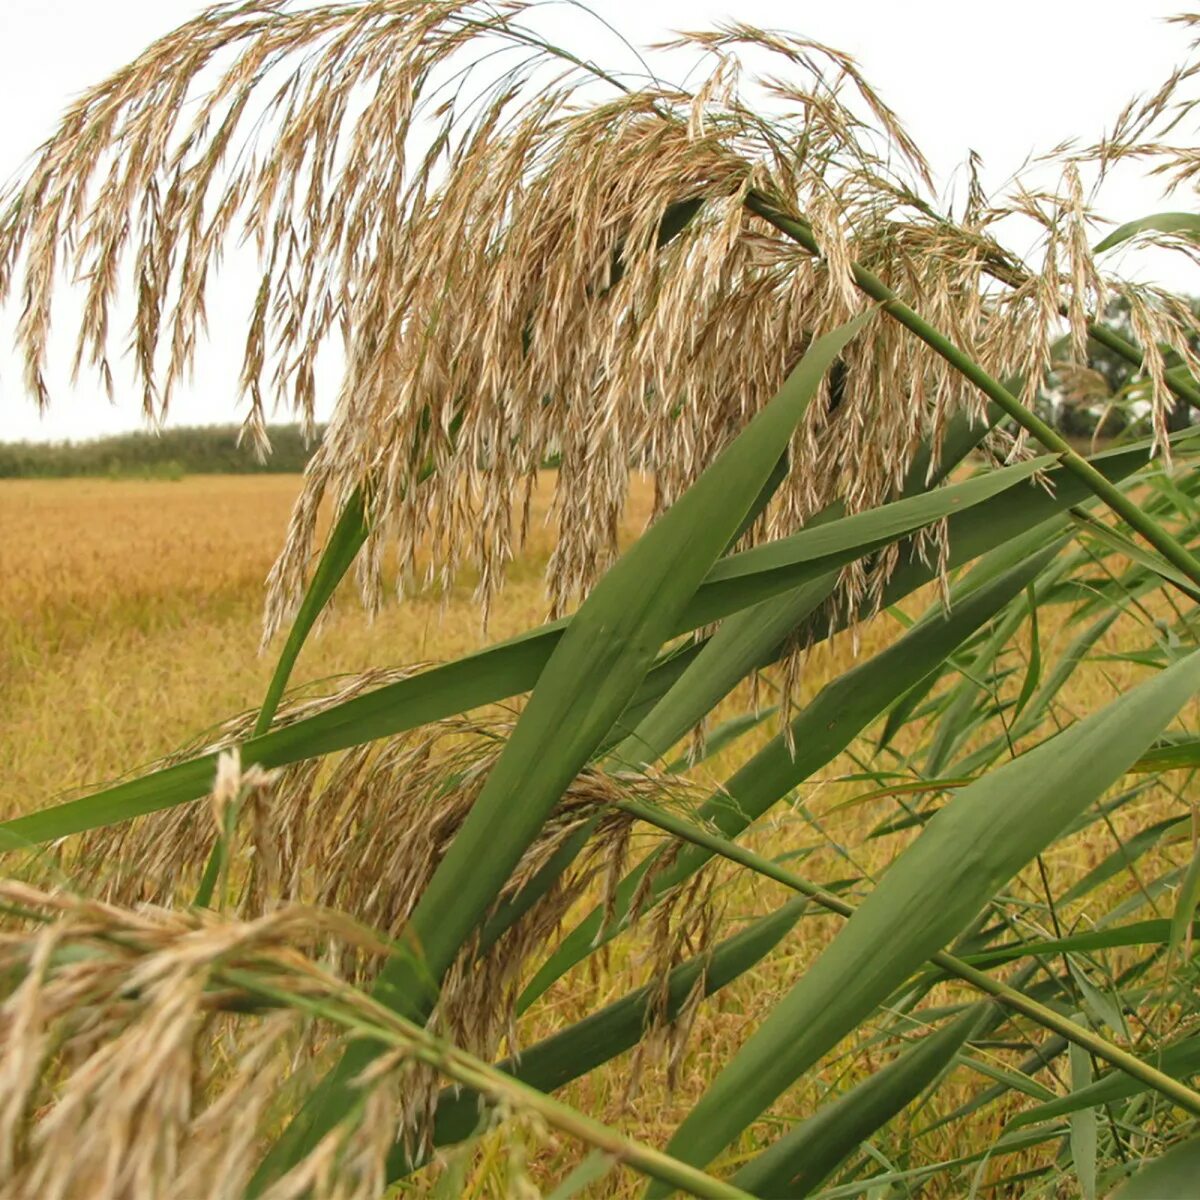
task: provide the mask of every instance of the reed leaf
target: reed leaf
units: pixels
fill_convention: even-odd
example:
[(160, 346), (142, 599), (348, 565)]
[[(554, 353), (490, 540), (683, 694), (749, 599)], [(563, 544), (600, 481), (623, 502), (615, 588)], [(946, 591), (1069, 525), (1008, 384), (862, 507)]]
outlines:
[(1114, 1194), (1113, 1200), (1188, 1200), (1195, 1195), (1197, 1180), (1200, 1176), (1200, 1138), (1192, 1138), (1168, 1151), (1158, 1158), (1150, 1161)]
[[(778, 394), (671, 509), (617, 562), (570, 620), (477, 799), (411, 913), (405, 932), (406, 950), (390, 959), (377, 978), (372, 995), (409, 1019), (425, 1020), (436, 1002), (440, 980), (570, 783), (620, 716), (662, 646), (674, 632), (684, 610), (768, 480), (827, 369), (865, 323), (859, 318), (814, 343)], [(269, 1158), (261, 1179), (309, 1150), (335, 1124), (347, 1098), (349, 1084), (379, 1051), (367, 1041), (349, 1047), (341, 1062)]]
[[(1085, 487), (1052, 469), (1055, 494), (1027, 481), (1029, 467), (1022, 463), (998, 480), (985, 476), (800, 533), (747, 569), (741, 554), (722, 560), (722, 578), (706, 579), (671, 627), (677, 635), (786, 591), (943, 518), (949, 523), (949, 566), (965, 563), (1043, 524), (1088, 497)], [(324, 711), (246, 741), (241, 747), (242, 763), (273, 767), (340, 750), (508, 698), (532, 688), (563, 634), (567, 622), (559, 620), (449, 663), (334, 705)], [(0, 841), (15, 849), (132, 818), (201, 797), (210, 790), (218, 756), (214, 753), (164, 768), (87, 796), (0, 823)], [(914, 555), (897, 569), (882, 597), (888, 605), (936, 576), (937, 571)], [(1144, 445), (1103, 452), (1091, 461), (1114, 480), (1126, 477), (1144, 463)]]
[(1169, 212), (1150, 215), (1122, 224), (1107, 235), (1094, 247), (1095, 253), (1102, 253), (1126, 242), (1144, 233), (1165, 233), (1195, 238), (1200, 237), (1200, 216), (1191, 213)]
[(883, 1068), (793, 1128), (734, 1175), (733, 1182), (756, 1196), (802, 1197), (811, 1194), (846, 1157), (940, 1077), (953, 1062), (964, 1044), (975, 1034), (987, 1005), (970, 1009), (960, 1019), (924, 1037)]
[(1200, 686), (1200, 655), (1195, 653), (1049, 741), (996, 770), (958, 794), (930, 823), (884, 876), (837, 937), (721, 1073), (670, 1141), (671, 1152), (688, 1162), (707, 1163), (922, 962), (964, 928), (991, 896), (1051, 841), (1073, 816), (1098, 797), (1150, 744)]
[[(668, 1021), (676, 1017), (700, 985), (705, 996), (713, 995), (757, 964), (777, 946), (804, 914), (810, 902), (803, 895), (751, 923), (701, 957), (690, 960), (671, 971), (663, 988), (657, 983), (642, 987), (522, 1051), (520, 1056), (501, 1063), (499, 1068), (539, 1091), (553, 1092), (636, 1046), (655, 1018)], [(434, 1121), (433, 1143), (437, 1148), (468, 1138), (480, 1122), (478, 1095), (458, 1089), (445, 1090), (439, 1098)], [(389, 1174), (393, 1180), (413, 1169), (404, 1146), (398, 1143), (389, 1162)]]
[[(1052, 550), (1042, 552), (978, 589), (938, 620), (913, 630), (878, 655), (827, 685), (791, 723), (790, 736), (781, 733), (738, 770), (700, 811), (698, 816), (725, 837), (736, 837), (809, 776), (833, 759), (901, 694), (953, 651), (960, 643), (1013, 598), (1053, 555)], [(607, 910), (597, 907), (574, 927), (524, 990), (520, 1005), (525, 1009), (567, 970), (616, 935), (637, 915), (632, 904), (643, 890), (643, 880), (655, 860), (647, 859), (621, 882)], [(710, 856), (701, 849), (688, 848), (650, 882), (646, 902), (653, 902), (701, 868)]]

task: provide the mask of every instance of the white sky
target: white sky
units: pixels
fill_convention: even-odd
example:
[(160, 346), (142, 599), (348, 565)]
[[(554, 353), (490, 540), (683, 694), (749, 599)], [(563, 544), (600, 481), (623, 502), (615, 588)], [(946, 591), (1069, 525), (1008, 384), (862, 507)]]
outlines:
[[(597, 0), (592, 6), (637, 44), (659, 40), (678, 28), (702, 28), (732, 14), (752, 24), (792, 30), (850, 52), (927, 152), (944, 187), (970, 148), (982, 154), (990, 181), (998, 185), (1032, 152), (1048, 149), (1066, 136), (1096, 137), (1133, 92), (1155, 88), (1187, 51), (1186, 32), (1164, 24), (1187, 0), (1010, 0), (1000, 5), (968, 0), (845, 0), (808, 4), (795, 0)], [(10, 177), (52, 128), (58, 114), (74, 95), (135, 56), (147, 43), (205, 7), (191, 0), (0, 0), (0, 180)], [(88, 377), (73, 387), (65, 369), (52, 377), (56, 402), (43, 418), (21, 388), (20, 365), (11, 348), (12, 312), (0, 315), (0, 440), (82, 438), (140, 426), (139, 400), (130, 390), (111, 406)], [(211, 342), (198, 356), (196, 385), (178, 395), (169, 424), (237, 421), (242, 414), (235, 388), (245, 307), (214, 303)], [(1105, 211), (1122, 220), (1192, 203), (1191, 197), (1164, 203), (1157, 184), (1121, 179), (1105, 192)], [(247, 305), (253, 293), (247, 270), (245, 287), (234, 274), (225, 291)], [(69, 360), (72, 330), (62, 323), (56, 358)], [(1165, 281), (1195, 293), (1200, 285), (1173, 271)], [(322, 401), (327, 412), (332, 380), (327, 377)], [(562, 22), (584, 21), (564, 9)]]

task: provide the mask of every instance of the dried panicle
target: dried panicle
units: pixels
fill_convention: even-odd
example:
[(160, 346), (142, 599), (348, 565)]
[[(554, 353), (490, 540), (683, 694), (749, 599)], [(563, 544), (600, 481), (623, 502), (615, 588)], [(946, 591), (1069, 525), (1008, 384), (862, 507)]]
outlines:
[(678, 1072), (699, 1005), (705, 994), (705, 976), (702, 970), (673, 1019), (669, 1015), (669, 971), (686, 959), (703, 958), (713, 945), (722, 916), (716, 897), (716, 875), (705, 870), (680, 886), (670, 903), (658, 906), (650, 916), (651, 938), (644, 956), (652, 968), (649, 1002), (645, 1014), (645, 1031), (635, 1050), (626, 1082), (624, 1103), (628, 1103), (636, 1093), (642, 1073), (649, 1063), (662, 1059), (666, 1062), (668, 1088), (675, 1089)]
[[(847, 54), (808, 40), (739, 24), (687, 35), (649, 52), (662, 72), (610, 73), (539, 35), (539, 4), (440, 0), (362, 0), (341, 4), (252, 0), (209, 8), (77, 101), (12, 193), (0, 222), (0, 297), (19, 297), (28, 389), (43, 404), (51, 295), (64, 274), (86, 289), (78, 358), (109, 382), (110, 315), (123, 294), (136, 302), (131, 344), (148, 416), (160, 418), (198, 351), (208, 291), (226, 245), (243, 240), (259, 252), (262, 282), (250, 303), (243, 371), (248, 437), (260, 443), (270, 400), (286, 399), (311, 422), (317, 353), (340, 338), (346, 362), (331, 421), (309, 470), (268, 589), (267, 636), (293, 612), (312, 567), (320, 505), (364, 496), (371, 532), (357, 569), (366, 601), (379, 603), (388, 561), (402, 581), (476, 567), (484, 613), (524, 535), (534, 474), (550, 458), (560, 463), (551, 517), (559, 530), (548, 570), (556, 612), (590, 585), (612, 558), (632, 470), (652, 473), (660, 507), (670, 503), (774, 392), (810, 340), (863, 306), (851, 276), (855, 260), (876, 272), (996, 377), (1022, 376), (1028, 396), (1039, 387), (1065, 322), (1077, 349), (1115, 282), (1100, 275), (1089, 247), (1093, 213), (1083, 167), (1139, 156), (1181, 181), (1200, 173), (1200, 156), (1167, 145), (1194, 102), (1182, 97), (1197, 67), (1182, 67), (1157, 92), (1130, 105), (1104, 139), (1084, 151), (1061, 146), (1032, 165), (1059, 164), (1058, 192), (1016, 181), (1008, 196), (985, 197), (974, 161), (961, 224), (938, 212), (922, 152)], [(859, 512), (894, 493), (921, 441), (937, 443), (951, 413), (984, 403), (947, 363), (893, 322), (879, 318), (852, 345), (793, 440), (790, 474), (752, 538), (786, 533), (833, 500)], [(1140, 309), (1137, 328), (1184, 353), (1195, 319), (1159, 300)], [(812, 257), (747, 208), (751, 192), (808, 221), (823, 253)], [(1037, 262), (1020, 262), (993, 234), (1011, 216), (1034, 222), (1042, 237)], [(690, 87), (661, 82), (680, 54), (712, 68)], [(1152, 401), (1159, 419), (1168, 401), (1150, 340)]]
[[(548, 1129), (505, 1077), (398, 1017), (314, 961), (329, 940), (356, 941), (364, 951), (383, 955), (388, 948), (355, 923), (337, 914), (296, 906), (245, 922), (205, 911), (179, 912), (145, 906), (132, 909), (0, 880), (0, 900), (7, 917), (0, 934), (0, 1196), (7, 1200), (241, 1200), (271, 1138), (304, 1097), (280, 1078), (309, 1078), (315, 1063), (296, 1064), (297, 1053), (312, 1042), (305, 1029), (314, 1020), (330, 1034), (365, 1033), (390, 1046), (351, 1082), (351, 1100), (338, 1124), (263, 1193), (266, 1200), (378, 1200), (388, 1192), (388, 1161), (400, 1138), (424, 1139), (439, 1079), (468, 1082), (487, 1100), (493, 1121), (515, 1119), (538, 1137)], [(517, 1195), (531, 1194), (519, 1145), (507, 1167)]]
[[(346, 913), (389, 938), (399, 938), (411, 913), (474, 802), (503, 745), (510, 725), (457, 718), (348, 751), (327, 765), (312, 759), (278, 771), (245, 802), (249, 773), (235, 777), (236, 755), (223, 752), (215, 792), (241, 796), (227, 869), (217, 899), (247, 918), (298, 902)], [(596, 883), (609, 897), (625, 870), (634, 819), (614, 806), (622, 800), (677, 804), (687, 799), (687, 785), (678, 778), (588, 769), (575, 778), (541, 833), (515, 869), (482, 932), (466, 946), (444, 979), (436, 1022), (454, 1042), (487, 1056), (495, 1053), (504, 1037), (515, 1047), (514, 1010), (529, 959), (553, 942), (566, 911)], [(85, 835), (71, 866), (74, 879), (112, 902), (170, 904), (193, 896), (204, 861), (231, 826), (213, 821), (210, 802), (199, 801)], [(569, 869), (511, 923), (500, 916), (557, 852), (582, 834), (586, 840)], [(327, 948), (342, 977), (361, 983), (372, 978), (379, 962), (352, 939)], [(693, 901), (665, 906), (701, 920), (703, 906)], [(297, 708), (312, 712), (316, 700), (283, 709), (282, 720), (294, 721)], [(408, 1094), (433, 1097), (413, 1084)]]
[[(95, 1200), (241, 1197), (262, 1150), (261, 1139), (280, 1115), (281, 1077), (302, 1025), (303, 1013), (285, 1004), (277, 1014), (247, 1022), (230, 1014), (244, 995), (235, 982), (243, 972), (275, 993), (304, 1000), (344, 993), (345, 987), (305, 957), (329, 939), (352, 940), (378, 955), (385, 947), (343, 917), (295, 906), (252, 921), (231, 921), (210, 913), (126, 908), (0, 880), (0, 900), (8, 916), (0, 931), (0, 977), (6, 982), (0, 1013), (0, 1195), (13, 1200)], [(395, 1137), (394, 1116), (385, 1147), (373, 1133), (376, 1163), (369, 1185), (354, 1191), (325, 1179), (315, 1196), (378, 1197), (383, 1158)], [(367, 1109), (374, 1101), (374, 1082), (363, 1081)], [(352, 1137), (361, 1139), (371, 1120), (358, 1123)]]

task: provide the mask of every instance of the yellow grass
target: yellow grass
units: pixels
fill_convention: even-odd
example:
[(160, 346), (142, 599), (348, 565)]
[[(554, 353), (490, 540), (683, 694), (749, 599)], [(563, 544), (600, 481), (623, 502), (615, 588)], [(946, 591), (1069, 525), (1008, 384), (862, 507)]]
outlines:
[[(130, 772), (219, 720), (259, 702), (273, 661), (257, 654), (263, 580), (282, 538), (298, 477), (193, 477), (180, 481), (46, 481), (0, 482), (0, 813), (6, 816), (43, 804), (57, 795)], [(836, 930), (835, 919), (807, 917), (773, 957), (702, 1008), (675, 1095), (667, 1094), (655, 1069), (627, 1106), (628, 1057), (567, 1090), (573, 1104), (659, 1144), (747, 1033)], [(469, 581), (440, 597), (417, 597), (389, 607), (371, 624), (348, 594), (300, 659), (296, 681), (465, 653), (484, 641)], [(884, 869), (901, 844), (898, 838), (865, 841), (865, 833), (892, 809), (886, 799), (831, 812), (833, 804), (870, 788), (836, 781), (854, 765), (843, 759), (821, 781), (802, 789), (804, 805), (780, 817), (754, 844), (770, 853), (815, 846), (803, 870), (821, 882)], [(638, 980), (640, 943), (625, 939), (602, 968), (580, 970), (555, 989), (527, 1020), (524, 1036), (531, 1040), (621, 995)], [(547, 604), (540, 577), (551, 542), (543, 524), (549, 490), (543, 479), (535, 503), (532, 540), (492, 615), (488, 638), (508, 636), (543, 620)], [(780, 1127), (809, 1111), (828, 1086), (844, 1086), (880, 1063), (849, 1045), (806, 1085), (793, 1091), (718, 1167), (727, 1167)], [(911, 1165), (970, 1152), (1000, 1134), (1004, 1114), (992, 1112), (963, 1127), (948, 1127), (922, 1141)], [(1047, 865), (1056, 888), (1077, 877), (1116, 846), (1102, 828), (1050, 854)], [(1134, 677), (1127, 666), (1110, 664), (1084, 672), (1066, 694), (1065, 713), (1105, 703)], [(781, 903), (781, 888), (740, 877), (722, 895), (728, 924)], [(853, 639), (843, 636), (813, 655), (799, 692), (802, 700), (853, 662)], [(468, 1177), (473, 1195), (505, 1195), (506, 1141), (494, 1138)], [(1178, 799), (1162, 793), (1120, 814), (1122, 836), (1164, 814)], [(913, 1130), (987, 1082), (959, 1071), (961, 1086), (945, 1090), (931, 1109), (911, 1117)], [(885, 614), (863, 631), (864, 653), (885, 643), (900, 627)], [(638, 530), (650, 508), (650, 488), (636, 484), (625, 535)], [(540, 1153), (536, 1173), (551, 1173), (577, 1156), (574, 1146)], [(1117, 622), (1107, 645), (1144, 643), (1133, 618)], [(1043, 637), (1061, 647), (1066, 635), (1043, 617)], [(1125, 876), (1104, 896), (1107, 902), (1137, 886)], [(719, 778), (735, 760), (727, 753), (705, 773)], [(622, 1176), (614, 1194), (636, 1193), (633, 1176)], [(902, 1118), (889, 1138), (903, 1139), (910, 1117)], [(1030, 871), (1026, 891), (1037, 896), (1041, 886)], [(987, 1171), (997, 1176), (1015, 1168), (1010, 1161)], [(1180, 860), (1186, 846), (1164, 852)]]

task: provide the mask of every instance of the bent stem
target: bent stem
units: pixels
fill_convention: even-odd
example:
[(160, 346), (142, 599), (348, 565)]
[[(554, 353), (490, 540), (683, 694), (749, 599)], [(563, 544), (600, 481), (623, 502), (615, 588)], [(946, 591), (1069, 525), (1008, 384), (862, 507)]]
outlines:
[[(1200, 1115), (1200, 1093), (1089, 1030), (946, 952), (938, 952), (929, 959), (943, 970), (1082, 1047), (1155, 1090), (1194, 1115)], [(614, 806), (672, 835), (707, 849), (808, 897), (828, 910), (848, 919), (856, 909), (831, 893), (750, 850), (671, 814), (634, 801), (623, 801)]]
[[(1091, 321), (1086, 328), (1091, 338), (1124, 359), (1138, 370), (1144, 365), (1144, 355), (1138, 347), (1110, 328), (1097, 321)], [(1164, 377), (1167, 386), (1175, 395), (1200, 411), (1200, 387), (1185, 368), (1177, 366), (1166, 371)]]
[[(910, 330), (988, 396), (1001, 409), (1041, 443), (1048, 450), (1057, 455), (1062, 464), (1175, 567), (1200, 586), (1200, 564), (1184, 546), (1158, 524), (1071, 447), (1059, 433), (1019, 401), (1008, 389), (917, 313), (873, 273), (855, 262), (851, 267), (854, 282), (865, 295), (878, 302), (883, 311)], [(761, 194), (752, 194), (746, 200), (747, 207), (815, 256), (822, 253), (810, 227), (804, 221), (783, 213)]]
[(648, 1176), (707, 1200), (754, 1200), (753, 1196), (665, 1153), (633, 1139), (505, 1073), (440, 1038), (355, 989), (349, 989), (353, 1005), (333, 1003), (273, 986), (247, 971), (227, 969), (221, 973), (230, 983), (290, 1008), (301, 1009), (336, 1024), (351, 1035), (381, 1042), (403, 1051), (491, 1101), (536, 1114), (550, 1126), (580, 1140)]
[[(1090, 337), (1138, 369), (1142, 368), (1145, 354), (1138, 346), (1097, 319), (1087, 321), (1087, 332)], [(983, 263), (983, 269), (995, 280), (1013, 288), (1018, 288), (1030, 280), (1030, 274), (1010, 260), (988, 252)], [(1200, 411), (1200, 385), (1185, 367), (1174, 367), (1164, 372), (1164, 381), (1175, 396)], [(906, 196), (906, 200), (924, 214), (944, 226), (953, 227), (953, 223), (918, 196), (910, 192)], [(1068, 315), (1066, 305), (1061, 305), (1059, 311), (1064, 318)]]

